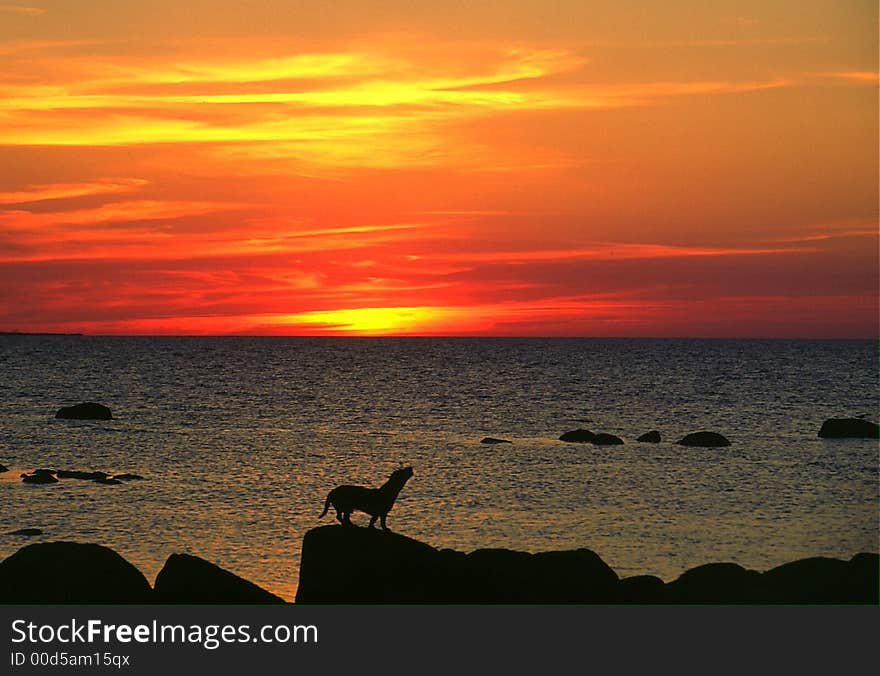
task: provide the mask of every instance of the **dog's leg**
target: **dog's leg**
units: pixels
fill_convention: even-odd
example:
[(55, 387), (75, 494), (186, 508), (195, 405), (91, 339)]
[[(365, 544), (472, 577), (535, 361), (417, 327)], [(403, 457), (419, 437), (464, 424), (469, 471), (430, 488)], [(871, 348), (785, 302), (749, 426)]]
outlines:
[(336, 518), (340, 523), (344, 525), (345, 521), (344, 520), (343, 513), (338, 509), (336, 509)]
[(386, 520), (387, 514), (382, 514), (380, 518), (381, 518), (381, 526), (384, 532), (391, 532), (386, 523)]
[[(378, 517), (377, 515), (373, 515), (370, 520), (369, 524), (369, 528), (374, 528), (375, 524), (376, 520), (377, 522)], [(384, 527), (384, 522), (383, 525)]]

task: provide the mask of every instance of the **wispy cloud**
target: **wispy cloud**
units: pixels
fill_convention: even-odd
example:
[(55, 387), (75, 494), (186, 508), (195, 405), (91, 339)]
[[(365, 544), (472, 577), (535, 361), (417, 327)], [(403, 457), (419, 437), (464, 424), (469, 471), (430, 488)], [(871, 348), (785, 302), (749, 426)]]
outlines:
[(46, 9), (37, 7), (8, 5), (0, 5), (0, 12), (4, 12), (34, 17), (44, 15), (47, 11)]

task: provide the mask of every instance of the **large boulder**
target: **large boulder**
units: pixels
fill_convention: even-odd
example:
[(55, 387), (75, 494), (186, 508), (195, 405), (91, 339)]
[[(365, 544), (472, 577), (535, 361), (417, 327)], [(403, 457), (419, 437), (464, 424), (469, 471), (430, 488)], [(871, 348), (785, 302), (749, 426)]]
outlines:
[(263, 589), (255, 584), (198, 557), (186, 554), (171, 554), (156, 578), (154, 588), (156, 600), (165, 603), (213, 603), (236, 604), (285, 604), (285, 600)]
[(578, 443), (592, 443), (595, 441), (596, 435), (589, 430), (583, 429), (577, 429), (563, 433), (559, 438), (560, 441)]
[(637, 440), (638, 442), (647, 443), (658, 443), (662, 440), (659, 431), (654, 430), (646, 433), (638, 437)]
[(632, 603), (641, 604), (661, 602), (666, 599), (666, 586), (661, 578), (651, 575), (638, 575), (621, 579), (618, 588), (618, 601), (624, 603)]
[(142, 573), (113, 550), (99, 545), (68, 542), (34, 543), (24, 547), (0, 563), (0, 603), (147, 603), (153, 601), (153, 594), (149, 584)]
[(103, 420), (107, 420), (112, 419), (112, 414), (110, 409), (103, 405), (92, 402), (87, 402), (61, 408), (55, 414), (55, 419), (71, 419), (86, 420), (90, 419)]
[(326, 526), (309, 530), (303, 541), (297, 603), (465, 603), (600, 602), (616, 599), (617, 576), (595, 553), (585, 549), (534, 554), (500, 549), (485, 549), (466, 554), (450, 550), (438, 550), (424, 543), (396, 534), (365, 528), (337, 526)]
[(722, 435), (718, 433), (709, 431), (702, 431), (688, 434), (675, 443), (679, 445), (695, 447), (721, 447), (730, 446), (730, 441)]
[(762, 574), (762, 603), (828, 603), (832, 604), (851, 603), (878, 603), (877, 580), (879, 574), (877, 554), (859, 554), (849, 562), (825, 557), (812, 557), (784, 564)]
[(858, 418), (842, 418), (840, 419), (828, 419), (822, 425), (818, 433), (818, 437), (823, 438), (864, 438), (875, 439), (880, 438), (880, 428), (877, 424), (867, 420)]
[(672, 602), (691, 603), (753, 603), (757, 595), (756, 588), (760, 582), (761, 576), (757, 571), (746, 569), (736, 563), (710, 563), (688, 570), (667, 586), (667, 599)]

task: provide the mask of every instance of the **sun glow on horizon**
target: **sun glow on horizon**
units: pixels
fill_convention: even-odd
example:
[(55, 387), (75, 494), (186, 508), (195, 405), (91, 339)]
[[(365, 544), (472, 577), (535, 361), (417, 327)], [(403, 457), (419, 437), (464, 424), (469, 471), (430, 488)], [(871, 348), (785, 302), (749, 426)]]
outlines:
[(314, 335), (557, 335), (876, 336), (878, 331), (878, 168), (876, 7), (849, 8), (812, 0), (771, 5), (723, 0), (696, 12), (686, 3), (644, 7), (637, 18), (615, 2), (562, 0), (550, 13), (540, 0), (514, 0), (498, 8), (357, 0), (344, 7), (267, 0), (245, 4), (218, 0), (210, 10), (164, 0), (143, 4), (92, 0), (87, 10), (64, 3), (5, 13), (0, 28), (0, 311), (0, 330), (102, 333), (303, 333)]

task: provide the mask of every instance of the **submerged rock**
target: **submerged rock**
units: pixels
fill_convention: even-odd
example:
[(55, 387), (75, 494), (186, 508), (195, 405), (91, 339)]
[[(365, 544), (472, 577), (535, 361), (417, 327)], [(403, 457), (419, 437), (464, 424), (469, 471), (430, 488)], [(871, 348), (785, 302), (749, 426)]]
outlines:
[(186, 554), (172, 554), (167, 560), (155, 581), (155, 593), (157, 601), (168, 603), (283, 604), (285, 600), (263, 589), (255, 584), (198, 557)]
[(4, 465), (0, 464), (0, 473), (3, 473), (9, 471), (9, 468)]
[(618, 445), (625, 444), (623, 440), (615, 435), (607, 433), (597, 433), (594, 438), (593, 443), (597, 445)]
[(62, 408), (57, 411), (55, 417), (57, 419), (76, 419), (85, 420), (89, 419), (104, 420), (112, 419), (112, 414), (110, 409), (104, 405), (92, 402), (87, 402), (76, 405)]
[(43, 530), (36, 528), (24, 528), (9, 532), (7, 535), (26, 536), (32, 536), (43, 535)]
[(94, 479), (94, 483), (106, 485), (120, 485), (124, 482), (115, 478), (104, 476), (106, 477), (101, 477)]
[(27, 545), (0, 563), (0, 602), (9, 603), (146, 603), (153, 600), (152, 589), (143, 574), (113, 550), (99, 545), (68, 542), (51, 542)]
[(485, 444), (508, 444), (513, 443), (508, 440), (490, 437), (486, 437), (481, 439), (480, 443)]
[(140, 475), (131, 473), (122, 473), (124, 474), (113, 475), (113, 478), (120, 481), (124, 481), (143, 480), (144, 477)]
[(59, 469), (55, 475), (59, 478), (69, 478), (81, 480), (89, 480), (93, 481), (105, 478), (108, 476), (105, 472), (97, 471), (60, 470)]
[(822, 425), (817, 435), (821, 438), (866, 438), (875, 439), (880, 438), (880, 428), (877, 424), (867, 420), (859, 418), (843, 418), (839, 419), (828, 419)]
[(577, 429), (563, 433), (559, 438), (560, 441), (578, 443), (592, 443), (595, 441), (596, 435), (591, 431), (584, 429)]
[(646, 433), (638, 437), (637, 441), (644, 443), (658, 443), (662, 440), (659, 431), (654, 430)]
[(679, 445), (698, 447), (721, 447), (730, 446), (730, 441), (722, 435), (718, 433), (709, 431), (701, 431), (693, 433), (687, 435), (675, 443)]
[(58, 483), (58, 479), (50, 473), (35, 473), (31, 474), (21, 474), (22, 483), (35, 484), (51, 484)]

